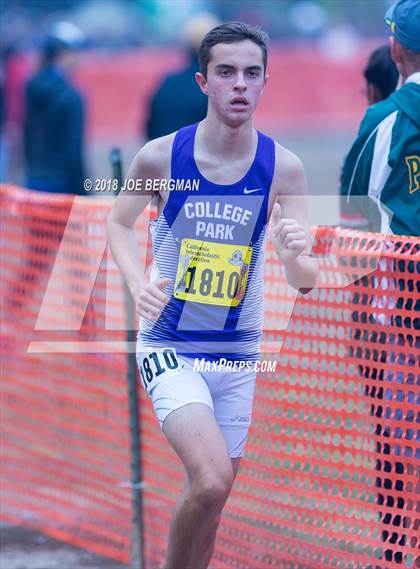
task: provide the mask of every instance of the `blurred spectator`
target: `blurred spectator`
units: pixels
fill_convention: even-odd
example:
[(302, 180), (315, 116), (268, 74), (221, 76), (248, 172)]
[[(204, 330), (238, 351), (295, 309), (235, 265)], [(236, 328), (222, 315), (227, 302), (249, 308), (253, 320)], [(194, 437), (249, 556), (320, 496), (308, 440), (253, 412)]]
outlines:
[(5, 147), (5, 138), (4, 134), (5, 128), (4, 129), (5, 121), (6, 110), (5, 103), (5, 78), (3, 58), (0, 52), (0, 182), (5, 182), (5, 156), (6, 152)]
[(220, 23), (213, 15), (206, 13), (201, 13), (192, 18), (187, 24), (184, 30), (184, 41), (186, 49), (186, 54), (189, 60), (187, 65), (184, 69), (166, 76), (157, 90), (152, 96), (150, 103), (149, 114), (146, 125), (146, 135), (150, 140), (173, 132), (184, 126), (200, 121), (205, 117), (207, 110), (207, 99), (198, 87), (195, 80), (195, 74), (199, 69), (198, 52), (202, 39), (209, 30)]
[(372, 105), (385, 99), (396, 89), (399, 75), (398, 70), (391, 56), (391, 50), (389, 45), (383, 45), (374, 50), (369, 57), (368, 63), (363, 73), (366, 83), (366, 94), (368, 105)]
[(392, 233), (399, 235), (419, 235), (419, 203), (418, 199), (420, 164), (419, 140), (420, 136), (420, 30), (420, 0), (400, 0), (386, 18), (392, 27), (391, 54), (401, 76), (402, 86), (386, 99), (370, 107), (361, 123), (358, 135), (346, 159), (343, 172), (341, 194), (348, 196), (349, 202), (354, 199), (355, 205), (373, 221), (378, 220), (376, 231), (387, 232), (389, 226)]
[(27, 185), (30, 189), (59, 193), (84, 194), (83, 182), (85, 177), (83, 158), (84, 120), (84, 103), (81, 95), (70, 80), (70, 74), (79, 61), (82, 44), (84, 39), (81, 30), (69, 22), (57, 22), (44, 43), (40, 69), (28, 82), (26, 88), (26, 107), (24, 125), (24, 150), (26, 165)]
[(31, 73), (33, 68), (31, 60), (20, 46), (12, 43), (2, 45), (0, 51), (0, 79), (2, 94), (2, 119), (0, 139), (0, 178), (2, 182), (22, 183), (22, 172), (23, 168), (22, 159), (22, 138), (24, 107), (24, 88), (27, 80)]
[[(396, 66), (391, 57), (390, 45), (384, 45), (377, 48), (370, 54), (367, 65), (363, 72), (366, 83), (366, 89), (365, 91), (368, 105), (370, 106), (379, 102), (387, 98), (397, 88), (399, 74)], [(340, 223), (342, 226), (361, 230), (370, 230), (370, 224), (367, 219), (363, 216), (352, 201), (347, 201), (346, 196), (341, 195), (340, 204)]]

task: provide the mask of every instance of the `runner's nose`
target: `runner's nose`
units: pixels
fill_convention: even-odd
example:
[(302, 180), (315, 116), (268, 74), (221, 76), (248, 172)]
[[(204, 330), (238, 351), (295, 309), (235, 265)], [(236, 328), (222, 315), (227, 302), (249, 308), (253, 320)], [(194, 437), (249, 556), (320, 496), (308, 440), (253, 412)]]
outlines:
[(235, 83), (234, 88), (236, 91), (242, 91), (246, 90), (247, 86), (245, 80), (244, 75), (243, 73), (239, 73), (236, 75), (236, 79)]

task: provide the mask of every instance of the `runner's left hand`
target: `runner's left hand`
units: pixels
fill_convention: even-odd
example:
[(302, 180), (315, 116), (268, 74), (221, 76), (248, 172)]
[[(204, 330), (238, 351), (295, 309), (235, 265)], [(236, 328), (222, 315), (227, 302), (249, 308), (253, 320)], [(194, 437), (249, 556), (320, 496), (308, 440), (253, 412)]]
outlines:
[(308, 240), (305, 230), (295, 219), (285, 218), (281, 217), (281, 206), (276, 202), (273, 207), (272, 214), (272, 240), (276, 251), (280, 259), (286, 263), (297, 258), (307, 248)]

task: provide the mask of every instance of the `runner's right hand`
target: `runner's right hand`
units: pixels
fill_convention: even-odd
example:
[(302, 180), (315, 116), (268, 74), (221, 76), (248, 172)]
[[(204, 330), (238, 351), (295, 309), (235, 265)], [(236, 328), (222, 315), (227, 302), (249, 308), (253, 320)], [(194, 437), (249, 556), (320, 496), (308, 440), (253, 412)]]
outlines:
[(151, 281), (144, 286), (140, 287), (132, 292), (133, 299), (136, 309), (136, 313), (138, 317), (143, 317), (149, 320), (157, 320), (159, 317), (163, 309), (170, 300), (169, 296), (163, 292), (171, 281), (169, 278), (162, 278)]

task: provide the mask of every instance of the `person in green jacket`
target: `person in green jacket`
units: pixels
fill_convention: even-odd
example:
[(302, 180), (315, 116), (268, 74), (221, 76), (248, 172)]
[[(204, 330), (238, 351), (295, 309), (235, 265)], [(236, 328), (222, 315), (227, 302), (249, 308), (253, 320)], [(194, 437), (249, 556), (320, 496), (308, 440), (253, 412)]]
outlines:
[(419, 203), (420, 191), (420, 0), (400, 0), (387, 12), (386, 21), (392, 30), (391, 45), (391, 54), (401, 76), (402, 87), (392, 94), (386, 99), (368, 108), (360, 127), (358, 135), (345, 161), (342, 177), (340, 194), (354, 204), (369, 221), (371, 230), (383, 233), (391, 233), (401, 235), (419, 235), (420, 219)]
[[(361, 124), (358, 136), (346, 158), (342, 179), (341, 193), (360, 210), (369, 221), (371, 230), (410, 236), (418, 235), (419, 224), (420, 170), (420, 0), (400, 0), (387, 12), (386, 21), (391, 28), (391, 55), (399, 71), (402, 86), (385, 100), (369, 107)], [(370, 397), (371, 415), (377, 418), (375, 422), (376, 472), (377, 502), (380, 507), (381, 537), (384, 561), (400, 565), (405, 564), (408, 536), (405, 530), (410, 526), (410, 518), (406, 511), (406, 462), (401, 455), (398, 442), (391, 442), (396, 436), (396, 428), (389, 422), (386, 411), (386, 401), (395, 397), (397, 401), (401, 400), (398, 384), (409, 382), (406, 372), (399, 369), (392, 370), (383, 364), (405, 358), (404, 349), (409, 341), (410, 329), (406, 328), (405, 320), (393, 308), (403, 300), (399, 283), (388, 274), (381, 279), (380, 289), (385, 278), (386, 285), (396, 291), (394, 296), (389, 297), (387, 306), (378, 310), (369, 323), (386, 329), (385, 340), (378, 340), (378, 346), (385, 341), (389, 347), (384, 358), (379, 361), (373, 358), (373, 350), (368, 350), (360, 359), (358, 367), (360, 376), (369, 379), (365, 386), (365, 395)], [(365, 324), (359, 323), (358, 306), (361, 302), (359, 294), (354, 294), (352, 302), (354, 308), (352, 333), (356, 336), (367, 332)], [(400, 426), (401, 438), (413, 441), (412, 429)], [(379, 306), (378, 297), (373, 296), (370, 300), (372, 306)], [(368, 332), (370, 346), (375, 333)], [(365, 569), (377, 569), (378, 565), (369, 565)], [(389, 443), (384, 441), (384, 437), (389, 437)]]

